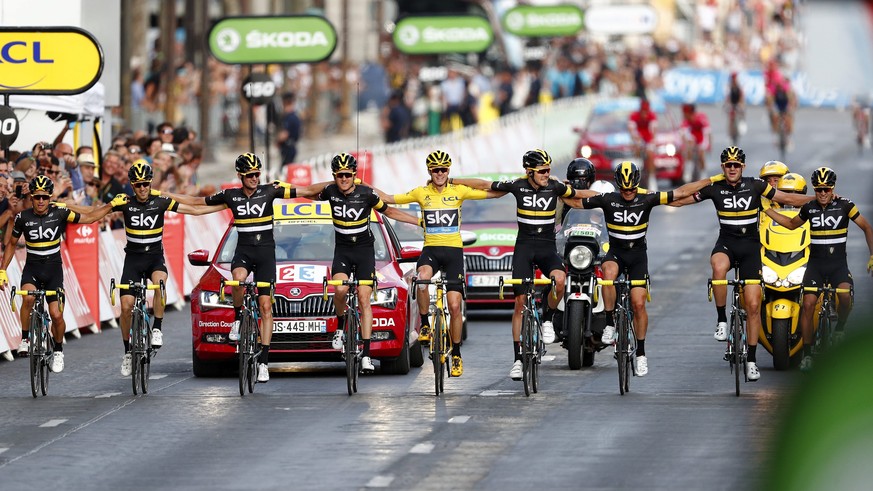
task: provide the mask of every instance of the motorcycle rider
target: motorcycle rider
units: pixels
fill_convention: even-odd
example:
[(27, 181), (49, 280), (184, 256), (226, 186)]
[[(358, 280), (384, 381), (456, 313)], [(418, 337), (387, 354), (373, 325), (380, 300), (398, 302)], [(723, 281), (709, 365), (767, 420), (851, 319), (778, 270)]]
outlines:
[[(790, 172), (788, 166), (780, 161), (772, 160), (765, 163), (761, 168), (759, 175), (765, 182), (775, 189), (778, 189), (778, 185), (781, 178), (785, 175)], [(762, 198), (762, 208), (766, 209), (770, 207), (779, 207), (779, 205), (772, 203), (768, 198)]]
[[(835, 284), (837, 288), (848, 289), (853, 286), (853, 279), (848, 267), (846, 249), (848, 230), (848, 220), (852, 220), (864, 233), (870, 255), (867, 265), (867, 271), (873, 273), (873, 227), (860, 213), (856, 205), (850, 199), (834, 196), (834, 189), (837, 178), (835, 171), (828, 167), (819, 167), (813, 172), (811, 180), (815, 193), (815, 199), (803, 205), (795, 217), (789, 218), (771, 209), (766, 211), (767, 215), (784, 227), (794, 229), (809, 220), (811, 233), (810, 255), (803, 281), (804, 287), (817, 287), (826, 283)], [(817, 293), (804, 293), (800, 323), (803, 340), (803, 355), (800, 368), (805, 371), (812, 368), (812, 348), (814, 343), (813, 318), (818, 297)], [(851, 293), (839, 293), (838, 321), (835, 331), (835, 341), (842, 338), (845, 324), (852, 307)]]
[[(571, 161), (567, 169), (567, 180), (564, 182), (574, 189), (584, 190), (588, 190), (595, 180), (595, 168), (592, 162), (585, 158), (580, 157)], [(558, 205), (561, 207), (560, 214), (560, 223), (562, 223), (571, 207), (564, 206), (563, 201)]]

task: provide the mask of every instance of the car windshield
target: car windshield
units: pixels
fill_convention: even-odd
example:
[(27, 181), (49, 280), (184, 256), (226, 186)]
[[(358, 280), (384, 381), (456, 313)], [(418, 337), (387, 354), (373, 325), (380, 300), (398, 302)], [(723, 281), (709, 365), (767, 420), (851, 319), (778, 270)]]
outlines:
[[(322, 261), (329, 262), (333, 260), (335, 244), (333, 224), (329, 222), (305, 223), (286, 222), (276, 221), (274, 225), (274, 236), (276, 243), (276, 261)], [(230, 263), (234, 257), (238, 236), (235, 228), (230, 231), (219, 252), (216, 263)], [(375, 239), (375, 257), (377, 261), (389, 259), (388, 248), (384, 237), (378, 224), (372, 221), (369, 226)]]
[(516, 217), (515, 200), (511, 197), (504, 197), (495, 199), (471, 200), (465, 201), (462, 206), (462, 224), (486, 223), (499, 222), (516, 222)]
[(628, 131), (628, 120), (630, 113), (622, 111), (618, 112), (614, 112), (597, 115), (592, 118), (587, 131), (594, 133), (614, 133)]
[(397, 236), (398, 240), (402, 243), (420, 241), (424, 240), (422, 227), (403, 222), (399, 222), (388, 217), (388, 220), (392, 226)]

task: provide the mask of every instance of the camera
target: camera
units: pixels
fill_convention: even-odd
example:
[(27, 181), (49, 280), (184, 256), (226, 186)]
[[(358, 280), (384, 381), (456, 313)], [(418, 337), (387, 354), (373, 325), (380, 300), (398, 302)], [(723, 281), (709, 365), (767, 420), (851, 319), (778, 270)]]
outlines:
[(21, 199), (23, 196), (23, 187), (26, 183), (15, 183), (14, 186), (14, 193), (16, 198)]
[(40, 144), (43, 149), (49, 151), (53, 150), (53, 145), (50, 143), (44, 142), (40, 143)]

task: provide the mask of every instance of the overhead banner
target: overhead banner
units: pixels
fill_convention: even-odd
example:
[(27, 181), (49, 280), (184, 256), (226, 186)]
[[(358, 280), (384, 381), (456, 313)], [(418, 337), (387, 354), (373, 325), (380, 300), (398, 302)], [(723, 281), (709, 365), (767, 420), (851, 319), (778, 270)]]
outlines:
[(642, 4), (625, 4), (623, 5), (598, 5), (588, 8), (585, 13), (584, 25), (587, 30), (593, 33), (613, 35), (636, 35), (652, 33), (657, 28), (658, 20), (658, 12), (653, 6)]
[(76, 27), (0, 27), (0, 94), (17, 94), (72, 95), (84, 92), (96, 83), (103, 70), (103, 51), (97, 40), (88, 32)]
[(403, 53), (416, 55), (423, 54), (477, 53), (484, 51), (490, 47), (494, 38), (493, 32), (487, 19), (479, 16), (409, 16), (398, 21), (392, 35), (395, 46)]
[(323, 16), (305, 16), (261, 17), (229, 17), (221, 19), (213, 25), (208, 35), (208, 43), (211, 54), (217, 59), (225, 64), (298, 63), (309, 63), (323, 61), (331, 56), (337, 45), (337, 35), (333, 25)]
[(583, 12), (577, 5), (519, 5), (507, 11), (502, 18), (502, 24), (505, 31), (518, 36), (527, 37), (550, 37), (571, 36), (575, 35), (583, 29)]

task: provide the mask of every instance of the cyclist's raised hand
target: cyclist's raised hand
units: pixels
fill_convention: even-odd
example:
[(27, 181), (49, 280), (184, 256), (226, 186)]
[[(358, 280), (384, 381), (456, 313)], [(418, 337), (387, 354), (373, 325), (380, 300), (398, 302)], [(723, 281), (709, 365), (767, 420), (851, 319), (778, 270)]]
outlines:
[(125, 205), (128, 203), (129, 199), (127, 194), (122, 193), (116, 195), (111, 201), (110, 203), (113, 208), (116, 207)]
[(271, 183), (277, 188), (293, 189), (295, 187), (291, 184), (279, 180), (275, 180)]
[(0, 270), (0, 290), (5, 290), (6, 286), (8, 283), (8, 276), (6, 270)]
[(721, 174), (714, 175), (709, 178), (712, 183), (714, 183), (725, 180), (725, 176), (723, 173), (719, 173)]

